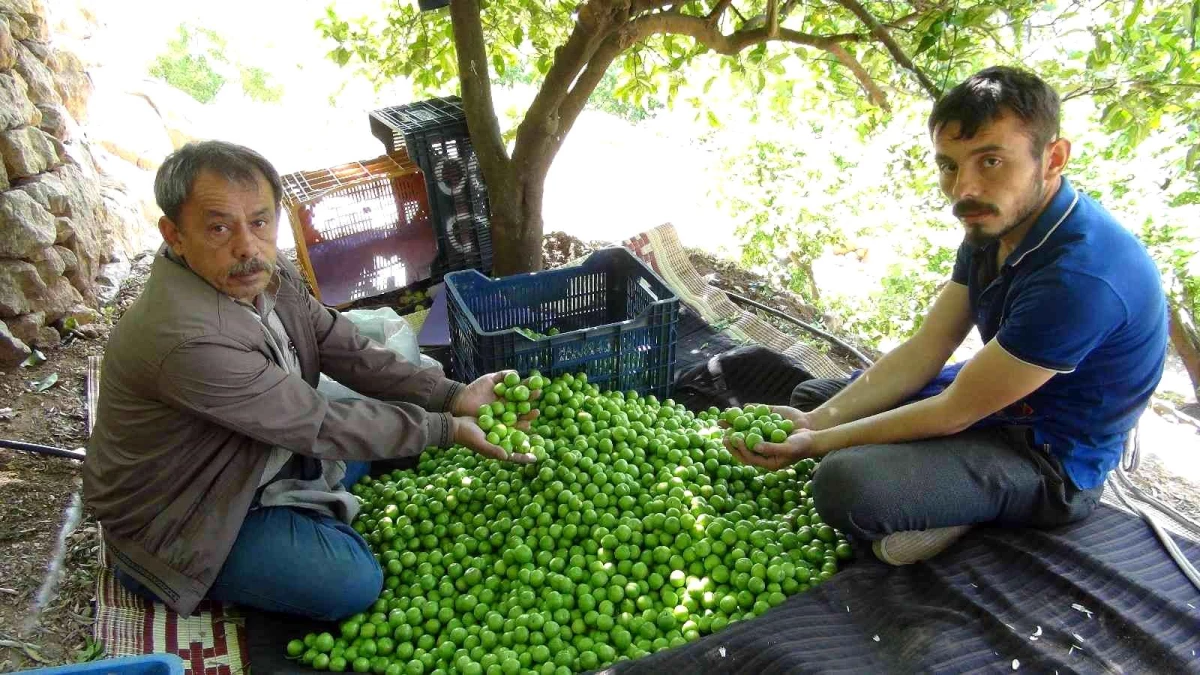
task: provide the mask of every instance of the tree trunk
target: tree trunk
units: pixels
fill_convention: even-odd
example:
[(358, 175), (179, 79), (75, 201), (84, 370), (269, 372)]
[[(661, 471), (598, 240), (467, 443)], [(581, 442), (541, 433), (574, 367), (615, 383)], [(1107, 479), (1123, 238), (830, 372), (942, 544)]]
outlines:
[(543, 229), (542, 208), (545, 178), (541, 171), (535, 175), (511, 175), (496, 188), (489, 184), (489, 197), (492, 210), (491, 225), (491, 234), (493, 246), (493, 275), (497, 277), (543, 269), (542, 251)]
[(1200, 332), (1190, 317), (1172, 302), (1170, 309), (1169, 331), (1172, 344), (1182, 360), (1191, 380), (1196, 397), (1200, 400)]
[(810, 259), (802, 262), (800, 266), (802, 271), (806, 278), (807, 290), (809, 296), (808, 301), (815, 307), (821, 306), (821, 298), (819, 288), (816, 281), (813, 267)]
[(485, 40), (480, 15), (481, 0), (451, 0), (450, 11), (458, 60), (463, 103), (470, 133), (488, 188), (491, 217), (490, 223), (493, 252), (493, 275), (500, 276), (542, 270), (542, 211), (545, 177), (561, 138), (555, 143), (550, 131), (557, 126), (557, 115), (527, 113), (519, 131), (513, 157), (509, 157), (500, 130), (493, 103)]

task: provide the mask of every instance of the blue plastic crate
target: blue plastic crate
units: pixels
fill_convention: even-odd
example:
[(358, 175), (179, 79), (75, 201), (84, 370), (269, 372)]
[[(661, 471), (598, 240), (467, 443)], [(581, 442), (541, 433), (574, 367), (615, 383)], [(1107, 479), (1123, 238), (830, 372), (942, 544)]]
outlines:
[[(580, 265), (543, 272), (491, 279), (473, 270), (450, 273), (444, 278), (448, 295), (452, 367), (459, 379), (469, 381), (484, 374), (512, 368), (524, 373), (536, 369), (547, 375), (583, 372), (600, 388), (669, 397), (674, 378), (679, 304), (678, 297), (646, 264), (624, 248), (610, 248), (595, 252)], [(554, 327), (561, 332), (553, 337), (530, 339), (513, 329), (522, 328), (545, 334)]]
[(171, 654), (153, 654), (149, 655), (108, 659), (86, 663), (29, 671), (24, 672), (39, 675), (182, 675), (185, 671), (183, 662), (178, 656)]

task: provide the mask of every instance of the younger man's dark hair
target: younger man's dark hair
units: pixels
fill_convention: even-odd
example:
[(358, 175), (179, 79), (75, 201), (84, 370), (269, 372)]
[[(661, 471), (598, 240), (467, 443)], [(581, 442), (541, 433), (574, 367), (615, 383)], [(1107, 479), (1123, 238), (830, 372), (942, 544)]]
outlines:
[(933, 134), (950, 122), (958, 122), (961, 126), (959, 137), (968, 139), (973, 137), (983, 125), (990, 123), (1006, 112), (1016, 115), (1024, 124), (1029, 132), (1035, 157), (1039, 157), (1044, 147), (1057, 137), (1059, 131), (1060, 101), (1058, 94), (1047, 84), (1032, 73), (1011, 67), (993, 66), (978, 72), (948, 92), (935, 105), (928, 120), (929, 132)]

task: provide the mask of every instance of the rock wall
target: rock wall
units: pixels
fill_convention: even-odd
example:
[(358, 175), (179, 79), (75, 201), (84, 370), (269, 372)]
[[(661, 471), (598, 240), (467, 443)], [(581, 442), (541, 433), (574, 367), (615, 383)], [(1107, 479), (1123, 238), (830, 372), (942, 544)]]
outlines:
[(87, 137), (86, 126), (89, 99), (94, 87), (87, 69), (77, 56), (54, 45), (46, 8), (40, 0), (0, 0), (0, 158), (0, 321), (0, 366), (23, 359), (33, 347), (51, 346), (59, 341), (59, 328), (69, 317), (82, 324), (95, 320), (105, 279), (105, 266), (126, 260), (153, 243), (153, 216), (144, 208), (146, 185), (132, 189), (103, 168), (108, 153)]

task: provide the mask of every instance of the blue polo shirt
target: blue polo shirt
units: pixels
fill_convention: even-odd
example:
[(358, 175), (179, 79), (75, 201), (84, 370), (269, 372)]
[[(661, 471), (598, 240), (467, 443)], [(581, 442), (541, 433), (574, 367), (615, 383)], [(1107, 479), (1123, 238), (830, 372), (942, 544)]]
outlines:
[(997, 241), (977, 248), (964, 242), (959, 251), (951, 280), (968, 287), (972, 318), (985, 343), (993, 339), (1014, 358), (1058, 373), (1035, 392), (995, 416), (1007, 423), (1031, 425), (1036, 443), (1056, 456), (1075, 485), (1082, 490), (1099, 486), (1120, 461), (1126, 436), (1134, 426), (1162, 376), (1167, 347), (1167, 305), (1156, 266), (1140, 242), (1095, 201), (1075, 191), (1064, 176), (1059, 190), (1018, 246), (996, 270)]

